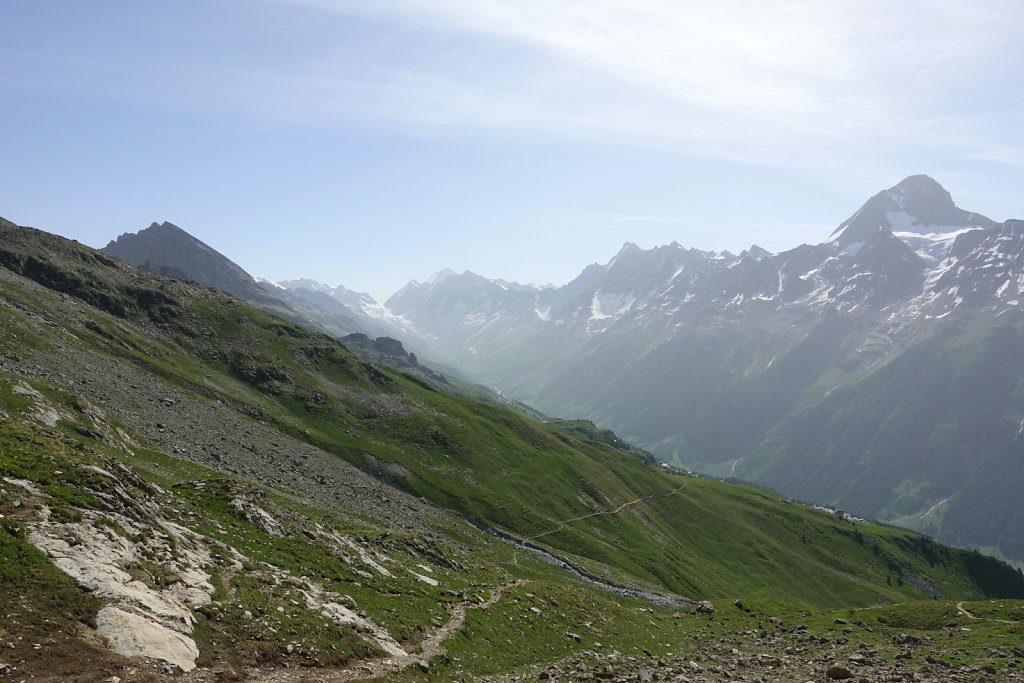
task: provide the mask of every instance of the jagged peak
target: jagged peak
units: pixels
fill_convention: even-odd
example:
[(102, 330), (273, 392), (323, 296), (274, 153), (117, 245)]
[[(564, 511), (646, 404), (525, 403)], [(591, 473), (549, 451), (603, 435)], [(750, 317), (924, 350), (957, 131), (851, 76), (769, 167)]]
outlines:
[(282, 280), (276, 284), (287, 289), (297, 289), (302, 288), (316, 292), (327, 290), (328, 291), (335, 289), (330, 286), (310, 278), (297, 278), (299, 279)]
[(997, 224), (987, 217), (958, 209), (949, 192), (937, 181), (927, 175), (919, 174), (906, 177), (894, 186), (875, 195), (862, 205), (860, 209), (838, 227), (827, 240), (844, 243), (859, 241), (875, 233), (880, 226), (893, 232), (926, 234), (936, 232), (935, 228), (970, 227), (994, 228)]
[(925, 214), (943, 210), (947, 211), (957, 209), (950, 193), (939, 183), (929, 176), (920, 174), (906, 177), (887, 191), (890, 197), (904, 210), (916, 217)]
[(145, 242), (165, 236), (169, 236), (179, 239), (186, 239), (204, 246), (206, 246), (203, 242), (180, 227), (168, 221), (158, 222), (154, 221), (146, 228), (133, 233), (129, 232), (123, 233), (113, 240), (107, 245), (108, 248), (119, 243), (140, 240)]
[(756, 259), (767, 257), (772, 255), (772, 253), (756, 244), (752, 244), (748, 249), (741, 252), (740, 256), (742, 257), (746, 255)]
[(609, 270), (615, 266), (615, 264), (625, 257), (626, 258), (645, 253), (645, 250), (634, 243), (627, 240), (617, 254), (609, 261), (606, 267)]
[(154, 221), (146, 229), (139, 231), (139, 234), (147, 232), (155, 232), (157, 233), (166, 231), (183, 233), (188, 234), (187, 232), (179, 226), (169, 221), (158, 222)]
[(914, 174), (906, 177), (890, 189), (892, 191), (905, 192), (922, 192), (930, 194), (949, 195), (948, 191), (937, 181), (931, 177), (925, 174)]

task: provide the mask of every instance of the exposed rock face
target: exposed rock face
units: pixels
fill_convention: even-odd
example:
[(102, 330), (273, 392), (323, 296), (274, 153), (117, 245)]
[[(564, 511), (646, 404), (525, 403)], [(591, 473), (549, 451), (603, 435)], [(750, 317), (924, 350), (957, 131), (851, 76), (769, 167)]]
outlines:
[(199, 651), (194, 641), (186, 635), (168, 628), (157, 621), (112, 605), (105, 605), (99, 612), (96, 619), (98, 632), (106, 641), (111, 649), (120, 654), (130, 657), (139, 657), (160, 660), (176, 666), (186, 673), (195, 668), (195, 662), (199, 655)]
[(33, 409), (27, 413), (28, 417), (35, 421), (48, 427), (55, 427), (57, 423), (65, 414), (46, 401), (42, 395), (37, 391), (24, 382), (17, 382), (12, 387), (12, 391), (16, 394), (29, 399), (33, 402)]
[(420, 364), (416, 354), (407, 351), (400, 340), (389, 337), (379, 337), (375, 339), (361, 333), (354, 333), (341, 338), (342, 343), (350, 350), (369, 360), (398, 369), (421, 378), (434, 385), (443, 386), (449, 383), (448, 379), (445, 375)]
[[(143, 657), (167, 662), (187, 671), (193, 669), (199, 653), (191, 634), (196, 620), (191, 609), (209, 603), (213, 590), (208, 574), (201, 568), (211, 560), (206, 549), (168, 523), (160, 529), (143, 527), (127, 517), (114, 513), (87, 513), (82, 522), (64, 523), (41, 521), (32, 525), (29, 541), (43, 552), (63, 571), (92, 593), (107, 600), (97, 618), (97, 630), (114, 652), (131, 657)], [(151, 586), (136, 577), (153, 556), (166, 558), (159, 565), (176, 579), (171, 585), (164, 587)], [(126, 538), (100, 520), (111, 520), (131, 536)], [(176, 552), (170, 552), (173, 535)]]
[(387, 355), (398, 356), (408, 356), (400, 341), (389, 337), (378, 337), (373, 343), (375, 349)]
[[(107, 511), (83, 510), (81, 521), (58, 521), (44, 504), (37, 519), (30, 522), (28, 541), (48, 556), (54, 564), (92, 594), (107, 600), (97, 616), (97, 632), (117, 654), (166, 662), (188, 672), (194, 668), (199, 651), (191, 636), (195, 621), (192, 609), (209, 603), (214, 589), (204, 568), (212, 561), (207, 547), (199, 536), (162, 517), (155, 501), (139, 492), (158, 494), (161, 490), (135, 477), (124, 465), (110, 460), (110, 470), (94, 465), (79, 466), (97, 480), (93, 494), (107, 503)], [(89, 435), (127, 451), (131, 442), (121, 430), (112, 427), (101, 409), (84, 399), (76, 405), (98, 431)], [(36, 407), (29, 417), (51, 427), (70, 415), (52, 408), (40, 393), (23, 383), (14, 386), (14, 392), (31, 399)], [(44, 501), (48, 496), (35, 486), (27, 485), (24, 490)], [(52, 424), (37, 417), (40, 410), (52, 410), (54, 417)]]
[(408, 654), (396, 640), (383, 628), (372, 620), (360, 615), (355, 609), (350, 597), (351, 607), (339, 603), (340, 596), (327, 593), (318, 585), (313, 584), (305, 591), (306, 605), (309, 609), (318, 611), (332, 621), (340, 625), (351, 625), (356, 627), (365, 639), (378, 647), (389, 656), (404, 656)]
[(242, 498), (235, 498), (231, 500), (231, 505), (242, 513), (248, 521), (265, 532), (275, 536), (285, 536), (287, 533), (278, 521), (270, 514), (250, 501)]
[(164, 275), (176, 272), (200, 283), (245, 298), (264, 295), (257, 282), (242, 268), (206, 244), (170, 222), (154, 223), (150, 227), (135, 234), (127, 233), (110, 242), (102, 251), (141, 269)]
[(700, 601), (697, 605), (695, 609), (696, 613), (702, 614), (713, 615), (715, 612), (715, 608), (713, 604), (709, 601)]

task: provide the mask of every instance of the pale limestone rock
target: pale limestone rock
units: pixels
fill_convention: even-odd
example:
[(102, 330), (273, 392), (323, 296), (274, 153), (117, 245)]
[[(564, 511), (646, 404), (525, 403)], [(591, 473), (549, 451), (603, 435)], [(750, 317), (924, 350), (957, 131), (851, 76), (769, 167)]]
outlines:
[[(201, 569), (210, 559), (208, 550), (183, 528), (159, 518), (153, 518), (153, 525), (139, 524), (120, 514), (108, 512), (104, 515), (88, 510), (83, 521), (75, 523), (55, 523), (46, 521), (47, 516), (32, 524), (28, 540), (47, 555), (55, 565), (95, 595), (107, 601), (97, 617), (98, 631), (114, 651), (127, 656), (166, 661), (188, 671), (194, 668), (198, 650), (191, 636), (195, 620), (191, 608), (210, 602), (213, 591), (208, 574)], [(180, 579), (160, 591), (132, 577), (128, 569), (144, 560), (143, 551), (167, 553), (169, 536), (174, 536), (177, 548), (176, 559), (164, 561), (164, 566)], [(137, 543), (115, 532), (107, 526), (93, 523), (101, 516), (114, 520), (132, 536), (142, 535), (144, 540)]]
[(306, 601), (307, 609), (318, 611), (333, 622), (340, 625), (353, 625), (361, 637), (378, 647), (391, 656), (404, 656), (408, 654), (395, 639), (382, 627), (368, 617), (362, 616), (353, 609), (334, 601), (341, 599), (351, 600), (350, 596), (340, 596), (326, 592), (319, 584), (308, 584), (308, 590), (302, 591)]
[(60, 419), (73, 419), (70, 415), (56, 409), (48, 403), (42, 394), (24, 382), (20, 381), (12, 385), (12, 392), (31, 400), (34, 405), (32, 411), (26, 414), (29, 418), (48, 427), (55, 427)]
[(42, 497), (46, 495), (43, 492), (31, 482), (27, 480), (7, 477), (2, 477), (3, 481), (9, 484), (17, 486), (23, 489), (32, 495)]
[(190, 637), (169, 628), (154, 620), (122, 609), (113, 605), (105, 605), (97, 615), (97, 632), (104, 638), (111, 650), (127, 657), (139, 657), (164, 661), (178, 667), (185, 672), (193, 670), (200, 651)]
[(231, 505), (236, 509), (242, 513), (249, 522), (258, 528), (271, 535), (282, 537), (286, 536), (287, 533), (283, 526), (270, 514), (250, 501), (240, 497), (236, 497), (231, 500)]
[(437, 586), (438, 582), (436, 579), (410, 571), (410, 572), (414, 577), (423, 582), (433, 586)]

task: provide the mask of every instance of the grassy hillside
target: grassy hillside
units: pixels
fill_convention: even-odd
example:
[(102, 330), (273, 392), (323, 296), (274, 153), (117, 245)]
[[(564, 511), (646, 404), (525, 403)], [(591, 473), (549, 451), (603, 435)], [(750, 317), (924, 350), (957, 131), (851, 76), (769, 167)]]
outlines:
[[(351, 354), (334, 340), (284, 321), (213, 291), (140, 273), (95, 252), (44, 233), (7, 228), (0, 259), (9, 269), (93, 305), (75, 331), (75, 344), (143, 367), (180, 390), (204, 399), (228, 402), (282, 431), (446, 508), (569, 556), (592, 572), (699, 599), (757, 587), (759, 596), (818, 605), (859, 604), (924, 596), (909, 584), (893, 585), (900, 572), (919, 574), (950, 596), (979, 597), (992, 588), (973, 585), (956, 550), (936, 564), (913, 549), (913, 535), (874, 528), (852, 531), (824, 515), (784, 503), (763, 492), (673, 478), (604, 444), (576, 438), (498, 406), (470, 402), (435, 390), (415, 378), (371, 364)], [(807, 568), (822, 571), (821, 585), (808, 590)], [(843, 563), (851, 563), (866, 580), (850, 577)], [(812, 541), (795, 543), (808, 528)], [(629, 502), (618, 514), (605, 514)], [(867, 534), (875, 544), (860, 541)]]
[[(438, 391), (418, 378), (365, 362), (335, 342), (201, 286), (142, 273), (76, 243), (6, 223), (0, 226), (0, 436), (0, 473), (8, 479), (0, 505), (18, 521), (3, 536), (7, 555), (26, 557), (42, 586), (68, 585), (32, 547), (28, 532), (86, 536), (102, 529), (144, 548), (133, 570), (141, 583), (163, 590), (196, 571), (209, 573), (213, 601), (196, 608), (200, 662), (289, 661), (301, 641), (307, 664), (330, 666), (369, 656), (386, 645), (365, 636), (379, 626), (404, 647), (429, 649), (429, 637), (448, 617), (487, 602), (491, 590), (520, 590), (517, 580), (544, 581), (553, 594), (634, 614), (642, 607), (542, 561), (524, 546), (543, 550), (593, 580), (695, 599), (776, 601), (807, 609), (853, 607), (915, 599), (969, 600), (1024, 595), (1022, 575), (996, 560), (943, 546), (905, 531), (852, 522), (784, 501), (763, 490), (669, 474), (569, 423), (545, 424), (498, 405), (478, 403)], [(319, 591), (349, 598), (376, 626), (342, 627), (309, 606)], [(633, 648), (657, 641), (653, 631), (644, 627), (600, 636)], [(577, 641), (517, 654), (516, 666), (566, 653)], [(129, 493), (124, 495), (98, 472), (120, 472)], [(482, 533), (461, 520), (498, 530), (515, 544)], [(89, 623), (96, 605), (82, 598), (80, 620)], [(177, 539), (154, 547), (144, 531), (164, 528), (152, 538)], [(584, 621), (586, 610), (573, 607), (563, 619)], [(136, 498), (152, 502), (146, 513), (135, 508)], [(4, 575), (8, 592), (22, 579)]]

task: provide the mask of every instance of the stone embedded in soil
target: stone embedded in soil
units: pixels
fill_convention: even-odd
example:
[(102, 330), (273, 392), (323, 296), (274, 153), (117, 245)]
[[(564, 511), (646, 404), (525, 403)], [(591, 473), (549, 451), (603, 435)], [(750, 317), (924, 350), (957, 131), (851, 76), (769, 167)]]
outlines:
[(835, 665), (828, 668), (826, 672), (826, 677), (831, 680), (843, 680), (853, 678), (853, 673), (847, 668), (839, 665)]
[(127, 657), (141, 657), (163, 661), (175, 666), (186, 672), (195, 668), (199, 651), (194, 641), (186, 635), (170, 629), (151, 619), (121, 609), (112, 605), (106, 605), (99, 612), (96, 618), (98, 635), (102, 636), (111, 650)]

